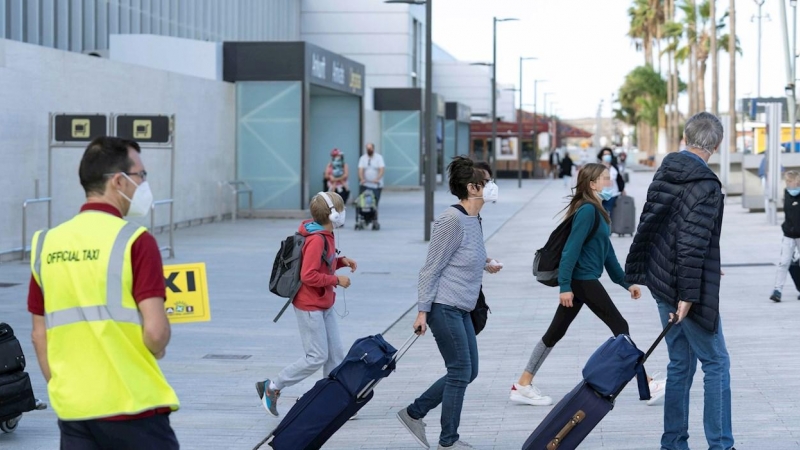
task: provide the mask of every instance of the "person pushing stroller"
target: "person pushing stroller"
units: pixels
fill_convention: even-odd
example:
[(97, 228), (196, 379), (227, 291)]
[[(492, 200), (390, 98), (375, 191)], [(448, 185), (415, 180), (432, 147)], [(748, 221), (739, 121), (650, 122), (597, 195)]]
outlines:
[(375, 153), (375, 148), (373, 143), (366, 144), (366, 153), (360, 157), (358, 164), (359, 185), (359, 196), (356, 202), (357, 220), (356, 229), (362, 229), (371, 222), (373, 230), (380, 230), (380, 225), (378, 219), (378, 210), (383, 184), (383, 178), (385, 170), (385, 162), (380, 154)]

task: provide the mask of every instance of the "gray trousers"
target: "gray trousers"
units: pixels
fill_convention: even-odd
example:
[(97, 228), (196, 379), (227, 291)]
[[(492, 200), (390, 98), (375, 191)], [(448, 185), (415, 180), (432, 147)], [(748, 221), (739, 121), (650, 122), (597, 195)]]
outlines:
[(345, 354), (340, 337), (337, 319), (333, 308), (323, 311), (304, 311), (293, 307), (296, 315), (305, 356), (283, 369), (274, 381), (278, 390), (297, 384), (315, 373), (322, 367), (324, 376), (326, 376), (343, 361)]

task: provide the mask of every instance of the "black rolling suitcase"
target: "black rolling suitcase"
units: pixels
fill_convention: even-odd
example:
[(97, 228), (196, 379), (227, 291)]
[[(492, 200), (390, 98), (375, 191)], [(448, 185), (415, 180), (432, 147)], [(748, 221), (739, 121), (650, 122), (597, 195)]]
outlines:
[(626, 235), (633, 235), (635, 231), (636, 214), (635, 203), (632, 197), (625, 195), (620, 195), (617, 198), (611, 219), (611, 232), (621, 236)]
[[(673, 325), (670, 321), (645, 355), (632, 345), (627, 346), (631, 349), (626, 360), (622, 363), (605, 353), (614, 339), (625, 338), (632, 344), (627, 336), (612, 338), (593, 354), (583, 371), (584, 379), (556, 405), (524, 443), (522, 450), (567, 450), (576, 449), (580, 444), (613, 408), (616, 398), (636, 372), (639, 383), (640, 399), (649, 399), (649, 391), (643, 368), (644, 363)], [(613, 378), (620, 381), (615, 384), (604, 383), (608, 378), (608, 371), (617, 372)], [(631, 362), (636, 366), (631, 368)]]
[(24, 370), (26, 364), (23, 352), (18, 340), (15, 336), (12, 328), (7, 323), (0, 323), (0, 432), (11, 433), (16, 429), (23, 413), (38, 409), (44, 409), (46, 405), (36, 400), (34, 396), (29, 376)]
[(356, 413), (372, 399), (374, 389), (380, 381), (394, 371), (397, 362), (404, 355), (420, 335), (414, 333), (398, 351), (379, 335), (362, 338), (355, 342), (342, 363), (333, 370), (328, 377), (317, 382), (313, 388), (302, 396), (286, 415), (279, 425), (260, 443), (253, 449), (256, 450), (269, 441), (269, 445), (276, 450), (318, 450)]

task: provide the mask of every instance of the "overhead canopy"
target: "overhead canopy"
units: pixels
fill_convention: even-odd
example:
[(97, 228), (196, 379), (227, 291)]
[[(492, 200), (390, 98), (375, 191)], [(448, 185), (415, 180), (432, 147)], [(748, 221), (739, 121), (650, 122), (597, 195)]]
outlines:
[(230, 82), (243, 81), (303, 81), (337, 91), (360, 96), (364, 95), (364, 65), (322, 48), (306, 42), (223, 42), (223, 79)]

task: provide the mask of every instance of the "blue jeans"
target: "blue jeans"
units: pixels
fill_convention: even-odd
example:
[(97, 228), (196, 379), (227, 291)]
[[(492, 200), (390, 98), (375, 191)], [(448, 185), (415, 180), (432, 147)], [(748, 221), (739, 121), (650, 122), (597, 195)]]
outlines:
[(439, 440), (441, 446), (450, 446), (459, 440), (458, 430), (463, 401), (467, 385), (477, 377), (479, 360), (476, 337), (469, 312), (451, 306), (434, 303), (427, 317), (427, 322), (432, 332), (447, 369), (447, 374), (433, 384), (407, 408), (408, 414), (415, 419), (421, 419), (431, 410), (442, 403), (441, 424), (442, 429)]
[(612, 197), (608, 200), (606, 200), (602, 201), (602, 205), (609, 215), (609, 217), (611, 216), (616, 203), (617, 197), (615, 196), (616, 197)]
[[(687, 318), (673, 328), (666, 336), (670, 362), (667, 369), (667, 380), (665, 392), (664, 421), (664, 431), (661, 442), (661, 450), (688, 450), (688, 431), (690, 391), (698, 360), (702, 363), (702, 369), (704, 373), (704, 411), (703, 418), (705, 435), (710, 450), (730, 450), (734, 444), (731, 417), (730, 359), (725, 343), (720, 318), (716, 333), (709, 332), (692, 320)], [(670, 314), (677, 310), (664, 301), (657, 301), (662, 324), (666, 326)]]

